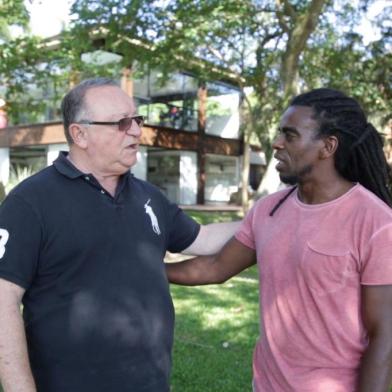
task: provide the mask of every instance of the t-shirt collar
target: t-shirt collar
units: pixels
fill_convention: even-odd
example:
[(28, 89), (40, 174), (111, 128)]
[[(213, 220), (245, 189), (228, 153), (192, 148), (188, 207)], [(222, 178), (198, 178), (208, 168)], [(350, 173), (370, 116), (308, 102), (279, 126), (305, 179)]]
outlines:
[(67, 157), (69, 153), (65, 151), (61, 151), (58, 157), (53, 163), (54, 166), (57, 170), (59, 172), (65, 176), (71, 179), (74, 179), (80, 177), (84, 175), (79, 169), (77, 169)]
[[(67, 157), (69, 153), (65, 151), (61, 151), (57, 159), (53, 163), (54, 167), (56, 168), (58, 172), (71, 179), (75, 179), (87, 175), (78, 169), (77, 169)], [(121, 183), (121, 188), (123, 188), (125, 181), (134, 175), (129, 171), (123, 174), (120, 179)]]

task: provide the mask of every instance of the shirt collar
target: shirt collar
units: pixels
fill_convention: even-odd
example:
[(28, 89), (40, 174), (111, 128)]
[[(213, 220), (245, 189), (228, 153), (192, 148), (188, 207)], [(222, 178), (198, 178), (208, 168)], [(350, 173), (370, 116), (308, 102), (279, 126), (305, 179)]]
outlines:
[(84, 175), (80, 170), (75, 167), (67, 157), (69, 152), (61, 151), (58, 157), (53, 163), (54, 166), (57, 170), (59, 172), (65, 176), (71, 179), (74, 179), (80, 177)]
[[(87, 175), (78, 169), (77, 169), (67, 157), (69, 153), (65, 151), (61, 151), (57, 159), (53, 163), (54, 167), (62, 174), (71, 179), (73, 179)], [(120, 179), (120, 183), (122, 183), (122, 188), (125, 181), (134, 175), (129, 171), (128, 171), (122, 175)]]

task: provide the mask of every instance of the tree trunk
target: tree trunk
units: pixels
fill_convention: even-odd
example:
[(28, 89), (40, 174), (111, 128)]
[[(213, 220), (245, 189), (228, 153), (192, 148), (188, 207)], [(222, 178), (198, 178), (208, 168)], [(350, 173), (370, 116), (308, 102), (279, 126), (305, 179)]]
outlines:
[[(250, 161), (250, 157), (251, 147), (250, 143), (252, 134), (256, 128), (256, 124), (252, 110), (252, 106), (250, 101), (246, 95), (243, 88), (241, 92), (240, 109), (240, 124), (247, 124), (242, 127), (243, 133), (243, 155), (241, 175), (241, 203), (244, 214), (248, 211), (249, 205), (249, 196), (248, 189), (249, 183)], [(246, 117), (249, 121), (244, 121)]]
[(246, 213), (249, 207), (249, 199), (248, 188), (249, 182), (250, 160), (250, 153), (251, 149), (250, 146), (249, 137), (246, 133), (244, 136), (244, 148), (242, 165), (241, 178), (241, 201), (243, 212)]
[[(280, 75), (282, 82), (284, 101), (285, 105), (294, 96), (298, 93), (297, 84), (300, 57), (306, 46), (307, 41), (317, 26), (318, 20), (323, 8), (327, 1), (325, 0), (312, 0), (306, 12), (302, 15), (298, 15), (293, 7), (288, 0), (277, 0), (277, 4), (281, 9), (277, 14), (281, 27), (288, 35), (288, 40), (284, 54), (283, 53)], [(275, 169), (276, 162), (272, 158), (267, 165), (267, 169), (258, 189), (257, 194), (267, 194), (275, 192), (281, 184), (277, 173)]]
[(297, 94), (297, 84), (299, 64), (299, 59), (306, 46), (307, 41), (315, 29), (316, 27), (323, 8), (326, 3), (326, 0), (313, 0), (309, 6), (307, 11), (302, 15), (297, 15), (288, 0), (284, 0), (285, 12), (284, 10), (285, 16), (290, 18), (289, 24), (291, 27), (288, 32), (288, 42), (283, 56), (281, 70), (281, 79), (283, 83), (283, 86), (285, 102), (292, 96)]

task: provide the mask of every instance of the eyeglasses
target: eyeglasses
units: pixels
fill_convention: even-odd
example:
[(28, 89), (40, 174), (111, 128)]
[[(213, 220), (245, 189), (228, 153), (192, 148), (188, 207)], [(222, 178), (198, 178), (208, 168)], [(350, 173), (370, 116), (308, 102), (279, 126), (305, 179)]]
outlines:
[(132, 126), (134, 121), (138, 127), (142, 127), (144, 123), (144, 116), (140, 115), (136, 116), (123, 118), (118, 121), (114, 122), (96, 121), (82, 120), (78, 122), (78, 124), (97, 125), (117, 125), (119, 131), (124, 132), (128, 131)]

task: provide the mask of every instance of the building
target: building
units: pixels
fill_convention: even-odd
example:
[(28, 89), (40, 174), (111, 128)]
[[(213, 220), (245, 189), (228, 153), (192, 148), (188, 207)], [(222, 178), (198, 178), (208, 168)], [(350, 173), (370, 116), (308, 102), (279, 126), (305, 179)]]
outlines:
[[(239, 108), (240, 92), (234, 85), (220, 81), (202, 83), (192, 74), (180, 72), (174, 74), (162, 84), (159, 71), (152, 71), (141, 78), (130, 78), (130, 71), (124, 71), (121, 81), (122, 88), (134, 97), (139, 113), (147, 117), (143, 131), (138, 163), (132, 170), (137, 177), (148, 180), (158, 186), (169, 199), (180, 204), (186, 205), (210, 203), (228, 203), (239, 189), (243, 146), (240, 130)], [(0, 130), (0, 181), (5, 185), (16, 168), (31, 167), (37, 170), (51, 163), (57, 156), (59, 151), (68, 149), (57, 110), (50, 108), (39, 123), (6, 127)], [(251, 152), (251, 177), (255, 184), (260, 179), (265, 163), (263, 154), (259, 152)]]

